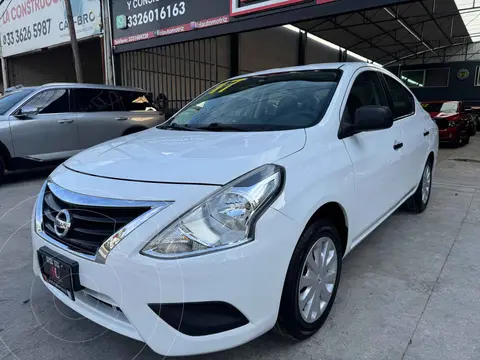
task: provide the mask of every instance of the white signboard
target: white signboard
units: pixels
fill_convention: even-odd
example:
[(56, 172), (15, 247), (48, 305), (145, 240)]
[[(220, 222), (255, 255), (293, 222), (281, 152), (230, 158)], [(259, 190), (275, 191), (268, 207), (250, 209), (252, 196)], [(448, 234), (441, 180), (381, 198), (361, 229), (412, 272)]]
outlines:
[[(0, 29), (2, 56), (6, 57), (69, 42), (70, 38), (66, 16), (64, 0), (11, 0), (5, 0), (0, 8), (0, 16), (4, 14), (0, 20)], [(100, 0), (71, 0), (72, 11), (78, 40), (79, 39), (101, 34), (101, 23)]]

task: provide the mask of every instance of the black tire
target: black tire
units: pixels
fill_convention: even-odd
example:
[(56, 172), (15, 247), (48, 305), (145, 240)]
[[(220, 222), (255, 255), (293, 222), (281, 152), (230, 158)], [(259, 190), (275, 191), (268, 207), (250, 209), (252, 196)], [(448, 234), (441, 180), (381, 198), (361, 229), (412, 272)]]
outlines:
[(470, 136), (474, 136), (476, 133), (476, 119), (472, 115), (468, 115), (467, 119), (467, 134)]
[(453, 148), (457, 148), (463, 145), (463, 138), (461, 136), (457, 135), (457, 136), (454, 140), (453, 139), (450, 143)]
[(0, 182), (1, 184), (6, 168), (6, 166), (4, 161), (2, 157), (0, 155)]
[(476, 130), (479, 131), (480, 131), (480, 116), (476, 116), (475, 119)]
[[(298, 340), (306, 339), (316, 333), (324, 323), (328, 316), (334, 302), (340, 279), (342, 263), (343, 249), (342, 243), (338, 232), (334, 225), (328, 220), (319, 220), (308, 227), (304, 232), (298, 242), (291, 259), (285, 281), (281, 301), (278, 319), (274, 329), (279, 334)], [(311, 323), (304, 320), (300, 311), (299, 304), (299, 292), (300, 280), (304, 270), (306, 259), (315, 243), (322, 238), (329, 238), (335, 247), (337, 256), (336, 269), (336, 274), (330, 299), (319, 318), (315, 321)]]
[[(428, 160), (422, 173), (422, 177), (415, 193), (406, 201), (405, 206), (406, 209), (414, 213), (420, 213), (424, 211), (428, 205), (431, 193), (432, 181), (432, 175), (433, 165), (431, 160)], [(423, 185), (425, 176), (424, 176), (427, 166), (430, 170), (430, 178), (428, 195), (425, 202), (423, 196)]]
[(473, 120), (471, 124), (469, 124), (468, 131), (468, 135), (470, 136), (474, 136), (476, 133), (476, 127), (474, 125)]
[(470, 135), (466, 137), (463, 142), (464, 145), (469, 144), (470, 140)]

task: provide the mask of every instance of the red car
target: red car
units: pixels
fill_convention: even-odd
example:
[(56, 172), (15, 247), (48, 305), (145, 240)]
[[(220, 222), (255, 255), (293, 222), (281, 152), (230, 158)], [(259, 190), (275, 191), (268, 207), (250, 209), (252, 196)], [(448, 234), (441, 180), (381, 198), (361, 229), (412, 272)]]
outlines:
[(456, 147), (469, 143), (470, 136), (476, 134), (476, 127), (469, 114), (465, 110), (463, 103), (460, 101), (434, 101), (432, 102), (422, 102), (423, 109), (428, 112), (439, 128), (439, 136), (440, 142), (449, 143)]

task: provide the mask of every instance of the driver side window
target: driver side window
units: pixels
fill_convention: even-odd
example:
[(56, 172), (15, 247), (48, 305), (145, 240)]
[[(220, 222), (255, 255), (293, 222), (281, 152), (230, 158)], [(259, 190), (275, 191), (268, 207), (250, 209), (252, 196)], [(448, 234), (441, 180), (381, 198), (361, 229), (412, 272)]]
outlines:
[(355, 113), (358, 108), (368, 105), (374, 105), (389, 106), (379, 78), (376, 71), (365, 71), (358, 75), (355, 80), (349, 95), (343, 117), (344, 121), (349, 123), (353, 123), (355, 117)]
[(65, 113), (69, 112), (69, 108), (68, 91), (65, 89), (55, 89), (51, 90), (47, 90), (39, 93), (27, 102), (24, 106), (32, 107), (38, 109), (38, 114), (46, 114)]

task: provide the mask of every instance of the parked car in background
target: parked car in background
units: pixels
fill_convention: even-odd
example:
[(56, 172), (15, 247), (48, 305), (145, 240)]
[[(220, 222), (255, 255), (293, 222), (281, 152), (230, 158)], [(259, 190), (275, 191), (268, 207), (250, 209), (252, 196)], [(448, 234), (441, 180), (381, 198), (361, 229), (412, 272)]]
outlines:
[(6, 170), (22, 169), (64, 160), (82, 150), (111, 139), (130, 134), (158, 125), (164, 121), (164, 117), (151, 104), (150, 94), (141, 89), (100, 85), (58, 83), (34, 87), (16, 87), (0, 98), (0, 179)]
[(469, 143), (470, 137), (476, 133), (476, 125), (473, 118), (465, 110), (463, 102), (459, 101), (435, 101), (431, 102), (422, 102), (423, 109), (428, 112), (437, 125), (439, 130), (439, 134), (440, 142), (448, 143), (456, 147)]
[(480, 107), (478, 106), (471, 106), (470, 109), (471, 109), (471, 113), (474, 119), (476, 126), (477, 131), (480, 131)]
[(264, 71), (227, 80), (208, 90), (159, 127), (99, 145), (72, 157), (53, 172), (42, 188), (37, 200), (32, 230), (33, 268), (36, 275), (57, 298), (82, 315), (114, 331), (146, 343), (156, 352), (170, 356), (199, 354), (227, 349), (247, 342), (274, 328), (282, 334), (301, 340), (315, 334), (324, 323), (332, 307), (339, 284), (343, 258), (402, 204), (417, 214), (424, 211), (430, 199), (433, 171), (438, 152), (438, 128), (404, 84), (385, 69), (367, 63), (331, 63)]

